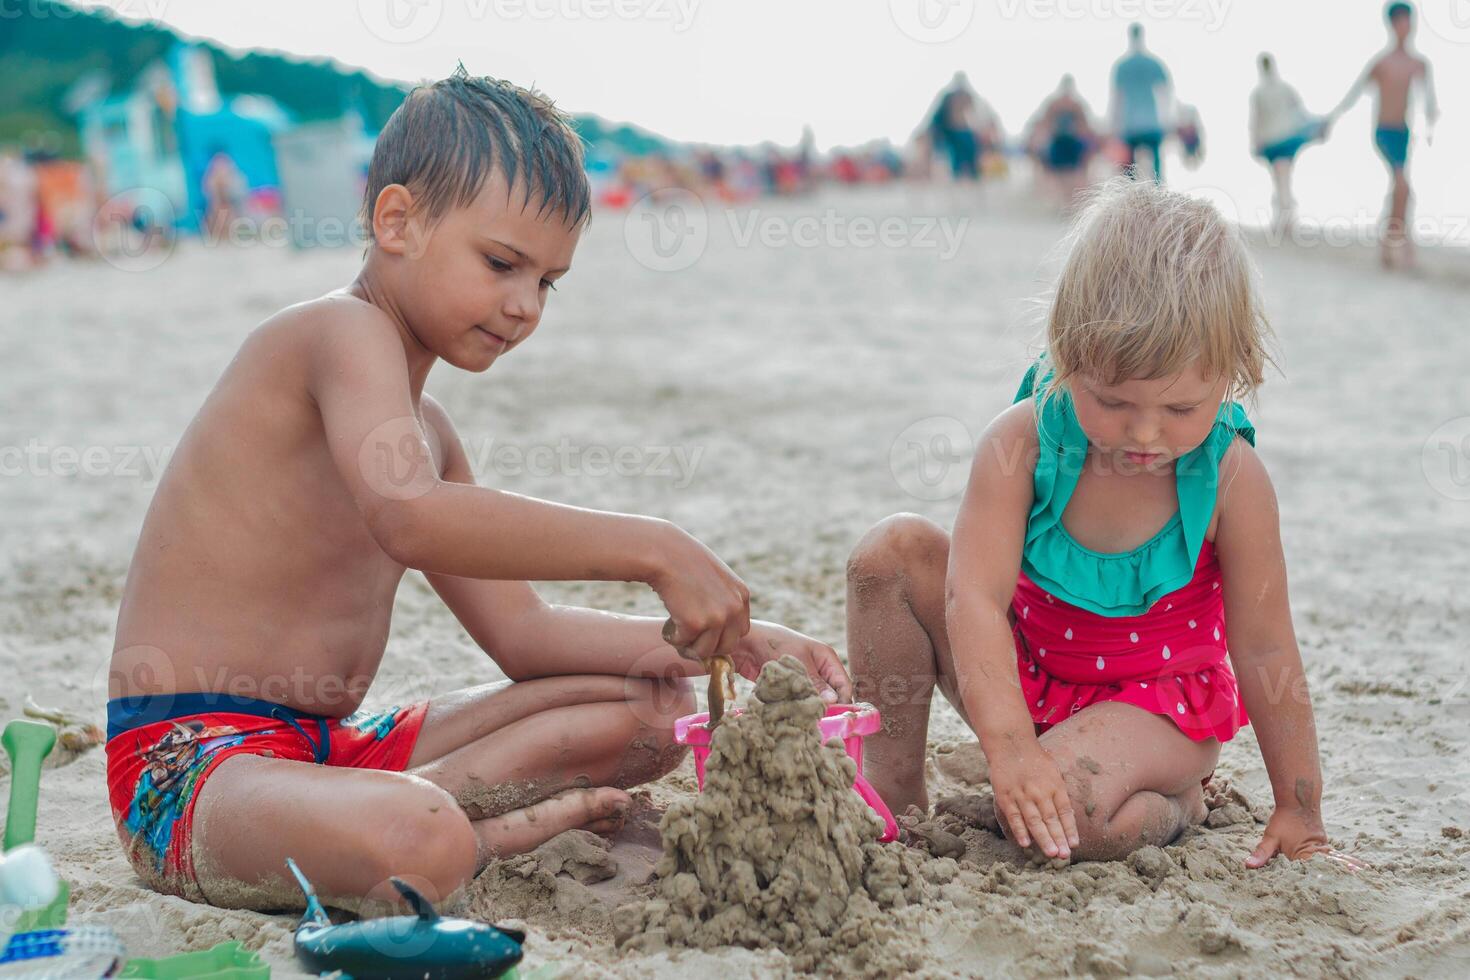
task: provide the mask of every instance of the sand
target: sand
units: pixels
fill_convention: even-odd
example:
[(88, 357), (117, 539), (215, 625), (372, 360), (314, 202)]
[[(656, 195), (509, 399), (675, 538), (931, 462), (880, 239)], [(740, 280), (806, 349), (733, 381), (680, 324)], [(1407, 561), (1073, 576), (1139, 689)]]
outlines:
[[(852, 789), (857, 767), (837, 740), (823, 744), (817, 726), (826, 709), (799, 661), (789, 657), (763, 667), (748, 712), (726, 718), (712, 734), (703, 793), (671, 804), (662, 821), (663, 856), (654, 870), (659, 884), (654, 898), (618, 909), (613, 920), (619, 948), (643, 953), (684, 946), (707, 950), (730, 946), (781, 949), (796, 970), (888, 975), (918, 966), (923, 958), (897, 920), (899, 912), (930, 897), (920, 853), (897, 843), (879, 844), (882, 822)], [(927, 876), (935, 882), (951, 881), (957, 869), (952, 862)]]
[[(1055, 976), (1061, 973), (1457, 977), (1470, 973), (1470, 780), (1470, 690), (1464, 680), (1470, 507), (1423, 452), (1433, 432), (1470, 414), (1465, 285), (1452, 277), (1390, 278), (1357, 252), (1256, 246), (1268, 311), (1280, 334), (1283, 377), (1273, 376), (1253, 414), (1280, 499), (1295, 618), (1321, 730), (1327, 825), (1335, 843), (1373, 864), (1356, 877), (1324, 862), (1243, 869), (1271, 796), (1252, 732), (1226, 746), (1218, 773), (1237, 797), (1217, 797), (1210, 824), (1120, 863), (1037, 869), (985, 827), (985, 769), (956, 715), (938, 704), (931, 720), (931, 799), (961, 798), (927, 828), (947, 855), (963, 844), (952, 878), (896, 918), (921, 954), (915, 975)], [(939, 417), (950, 432), (975, 433), (1010, 400), (1036, 334), (1026, 301), (1048, 276), (1056, 219), (993, 194), (982, 202), (888, 189), (761, 206), (761, 218), (784, 221), (834, 208), (843, 215), (969, 218), (955, 257), (946, 261), (934, 249), (743, 244), (716, 213), (702, 258), (681, 272), (648, 270), (627, 251), (620, 215), (599, 215), (535, 340), (484, 377), (437, 369), (427, 387), (453, 413), (483, 482), (579, 504), (648, 512), (679, 522), (711, 544), (752, 587), (754, 612), (843, 645), (844, 562), (855, 540), (879, 517), (913, 509), (949, 526), (958, 500), (920, 481), (896, 440), (914, 422)], [(105, 671), (123, 578), (156, 469), (247, 330), (269, 313), (346, 281), (356, 266), (354, 253), (184, 247), (150, 272), (64, 264), (6, 282), (0, 336), (0, 718), (20, 715), (24, 696), (101, 722)], [(567, 854), (507, 861), (476, 881), (476, 912), (528, 926), (528, 968), (556, 963), (564, 977), (785, 976), (796, 969), (778, 950), (619, 951), (611, 921), (616, 907), (651, 896), (659, 814), (695, 793), (691, 762), (649, 788), (635, 833), (604, 852), (619, 868), (609, 879), (597, 844), (553, 842)], [(136, 956), (158, 956), (236, 938), (262, 951), (281, 977), (297, 976), (289, 945), (295, 917), (218, 910), (148, 893), (123, 859), (106, 807), (101, 752), (60, 756), (43, 777), (40, 836), (73, 886), (75, 921), (112, 924)], [(416, 574), (400, 590), (386, 659), (366, 706), (379, 707), (501, 677)], [(628, 586), (546, 586), (549, 598), (660, 614), (652, 594)], [(589, 447), (637, 447), (646, 465), (633, 473), (604, 473)], [(516, 467), (493, 450), (562, 446), (569, 465)], [(104, 461), (81, 472), (63, 449)], [(947, 462), (963, 474), (964, 444)]]

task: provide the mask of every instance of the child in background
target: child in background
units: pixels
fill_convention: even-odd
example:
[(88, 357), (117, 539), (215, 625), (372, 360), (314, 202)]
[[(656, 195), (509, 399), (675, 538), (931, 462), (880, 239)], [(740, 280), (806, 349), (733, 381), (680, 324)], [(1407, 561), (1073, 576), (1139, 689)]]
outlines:
[[(675, 718), (694, 709), (686, 676), (704, 672), (703, 659), (728, 654), (745, 677), (787, 653), (802, 660), (827, 698), (851, 697), (847, 678), (832, 648), (774, 624), (750, 621), (746, 586), (698, 540), (664, 520), (568, 507), (477, 486), (451, 416), (422, 389), (437, 361), (479, 374), (532, 337), (556, 282), (567, 273), (590, 207), (580, 143), (565, 117), (538, 93), (461, 74), (411, 92), (377, 139), (363, 210), (372, 237), (359, 275), (348, 287), (282, 311), (249, 334), (184, 435), (154, 495), (125, 584), (111, 665), (107, 767), (113, 818), (136, 872), (154, 889), (218, 905), (275, 909), (301, 905), (283, 862), (293, 856), (326, 901), (347, 907), (397, 896), (388, 879), (399, 875), (436, 902), (456, 891), (494, 857), (527, 850), (571, 827), (611, 834), (631, 805), (625, 789), (667, 774), (684, 755), (672, 737)], [(384, 655), (396, 590), (406, 569), (419, 569), (470, 635), (508, 678), (374, 713), (358, 711)], [(546, 604), (528, 580), (604, 580), (648, 583), (669, 610), (674, 632), (666, 644), (660, 619)]]
[(895, 812), (927, 805), (924, 769), (929, 702), (936, 684), (978, 737), (988, 760), (998, 820), (1020, 846), (1037, 848), (1049, 858), (1116, 859), (1146, 844), (1164, 844), (1207, 816), (1203, 792), (1225, 743), (1249, 720), (1254, 724), (1275, 797), (1275, 812), (1247, 864), (1258, 868), (1278, 852), (1296, 859), (1330, 851), (1320, 809), (1322, 783), (1313, 718), (1291, 620), (1273, 484), (1254, 448), (1255, 430), (1237, 401), (1262, 383), (1267, 333), (1242, 240), (1211, 205), (1148, 183), (1118, 178), (1106, 184), (1080, 216), (1050, 310), (1045, 354), (1027, 373), (1014, 403), (981, 436), (953, 535), (916, 514), (887, 518), (860, 541), (849, 564), (849, 658), (859, 696), (880, 706), (885, 729), (868, 740), (863, 772)]
[(1352, 106), (1368, 87), (1376, 91), (1374, 145), (1390, 171), (1391, 181), (1389, 207), (1384, 226), (1380, 257), (1382, 268), (1412, 267), (1415, 263), (1413, 238), (1408, 223), (1408, 208), (1412, 193), (1408, 177), (1408, 160), (1411, 143), (1410, 118), (1411, 91), (1417, 86), (1423, 96), (1427, 143), (1432, 143), (1434, 129), (1439, 113), (1429, 61), (1408, 44), (1413, 28), (1413, 8), (1408, 2), (1393, 2), (1385, 9), (1391, 37), (1389, 49), (1371, 60), (1340, 103), (1328, 115), (1329, 124)]

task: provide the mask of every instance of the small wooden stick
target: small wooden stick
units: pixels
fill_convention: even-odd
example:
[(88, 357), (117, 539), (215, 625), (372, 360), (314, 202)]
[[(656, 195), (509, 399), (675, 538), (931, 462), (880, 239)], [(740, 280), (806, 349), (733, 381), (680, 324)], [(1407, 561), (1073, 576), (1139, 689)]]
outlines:
[(723, 718), (726, 699), (733, 700), (735, 695), (733, 681), (733, 664), (728, 656), (721, 655), (709, 659), (710, 668), (708, 690), (709, 718), (708, 729), (713, 730)]
[[(713, 730), (722, 718), (727, 700), (732, 702), (735, 697), (733, 664), (729, 656), (721, 655), (703, 661), (709, 673), (708, 695), (709, 713), (708, 729)], [(687, 659), (698, 659), (685, 647), (678, 647), (674, 642), (677, 627), (671, 616), (664, 624), (661, 631), (662, 638), (677, 650), (678, 654)]]

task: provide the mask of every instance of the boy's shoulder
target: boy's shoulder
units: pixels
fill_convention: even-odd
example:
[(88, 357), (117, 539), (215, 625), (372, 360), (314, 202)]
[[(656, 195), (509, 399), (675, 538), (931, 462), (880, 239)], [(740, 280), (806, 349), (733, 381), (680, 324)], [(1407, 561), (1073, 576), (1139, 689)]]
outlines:
[(407, 377), (407, 361), (403, 343), (394, 321), (380, 308), (344, 290), (340, 290), (284, 308), (258, 325), (242, 344), (241, 356), (267, 364), (281, 379), (292, 378), (312, 389), (331, 378), (344, 382), (372, 378)]
[(374, 343), (375, 338), (397, 343), (397, 330), (391, 318), (381, 308), (342, 289), (285, 308), (261, 324), (256, 333), (274, 334), (286, 339), (293, 339), (313, 344)]

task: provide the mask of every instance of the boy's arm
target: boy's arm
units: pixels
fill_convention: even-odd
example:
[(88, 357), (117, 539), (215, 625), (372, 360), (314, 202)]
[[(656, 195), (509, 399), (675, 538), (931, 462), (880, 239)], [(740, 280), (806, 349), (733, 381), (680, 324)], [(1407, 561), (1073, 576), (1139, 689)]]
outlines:
[(1420, 81), (1424, 95), (1425, 115), (1427, 127), (1426, 141), (1431, 144), (1433, 140), (1433, 131), (1439, 116), (1439, 108), (1433, 83), (1431, 67), (1427, 59), (1420, 59), (1421, 68)]
[(1320, 811), (1322, 782), (1314, 718), (1290, 612), (1276, 496), (1266, 470), (1251, 446), (1238, 439), (1221, 465), (1221, 512), (1215, 540), (1220, 562), (1231, 657), (1243, 702), (1254, 727), (1273, 790), (1275, 809), (1260, 843), (1246, 860), (1249, 867), (1261, 867), (1278, 852), (1299, 860), (1320, 854), (1355, 863), (1329, 846)]
[(1067, 857), (1079, 839), (1067, 789), (1056, 763), (1039, 742), (1028, 707), (1021, 696), (1014, 641), (1008, 611), (1017, 585), (1028, 517), (1034, 497), (1035, 416), (1029, 403), (1022, 403), (1002, 413), (980, 438), (966, 490), (955, 523), (946, 578), (946, 623), (959, 693), (966, 715), (990, 764), (997, 812), (1019, 845), (1027, 848), (1033, 839), (1049, 857)]
[(319, 408), (330, 453), (372, 536), (388, 555), (405, 566), (433, 573), (480, 579), (523, 580), (621, 580), (647, 583), (656, 590), (678, 626), (677, 641), (700, 658), (733, 651), (749, 628), (748, 593), (743, 583), (701, 543), (666, 521), (567, 506), (442, 479), (427, 439), (431, 438), (414, 412), (404, 348), (397, 329), (380, 310), (360, 301), (343, 297), (334, 299), (313, 325), (308, 370), (308, 393)]
[(1377, 58), (1369, 63), (1369, 64), (1354, 82), (1339, 104), (1330, 111), (1326, 117), (1330, 120), (1334, 120), (1350, 108), (1355, 103), (1374, 76), (1377, 66)]
[[(705, 674), (704, 663), (679, 656), (662, 635), (662, 619), (545, 603), (528, 582), (490, 580), (426, 573), (426, 578), (476, 643), (493, 659), (509, 679), (518, 681), (536, 677), (590, 673), (665, 679)], [(851, 699), (851, 685), (832, 648), (777, 626), (756, 621), (731, 654), (738, 666), (747, 666), (746, 676), (754, 676), (765, 661), (788, 653), (799, 657), (823, 694), (830, 688), (833, 698)], [(477, 483), (451, 418), (436, 401), (426, 394), (420, 399), (423, 419), (442, 447), (442, 480), (471, 486)]]

